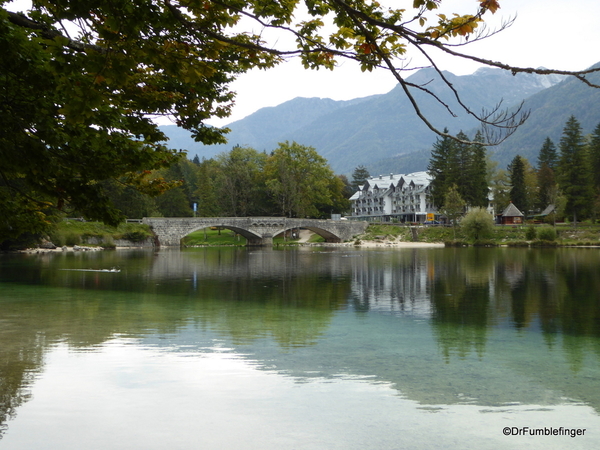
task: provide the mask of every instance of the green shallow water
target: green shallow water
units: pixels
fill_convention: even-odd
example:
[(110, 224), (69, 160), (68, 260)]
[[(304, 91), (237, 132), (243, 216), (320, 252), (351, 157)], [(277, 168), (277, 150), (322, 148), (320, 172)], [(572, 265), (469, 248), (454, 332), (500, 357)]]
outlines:
[[(431, 249), (369, 250), (304, 248), (292, 250), (204, 249), (189, 251), (124, 251), (87, 254), (0, 255), (0, 449), (62, 448), (229, 449), (479, 448), (598, 448), (600, 437), (600, 252), (589, 249)], [(583, 436), (504, 436), (504, 427), (585, 429)], [(91, 272), (117, 267), (121, 272)]]

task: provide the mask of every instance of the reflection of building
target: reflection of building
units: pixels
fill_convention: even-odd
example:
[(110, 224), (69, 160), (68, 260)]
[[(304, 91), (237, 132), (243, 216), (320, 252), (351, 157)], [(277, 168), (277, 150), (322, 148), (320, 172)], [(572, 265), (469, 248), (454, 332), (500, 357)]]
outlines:
[(352, 206), (352, 216), (368, 219), (377, 218), (383, 221), (398, 220), (402, 222), (423, 222), (428, 219), (433, 219), (432, 215), (437, 213), (431, 199), (430, 192), (430, 186), (431, 178), (427, 172), (418, 172), (406, 175), (402, 174), (374, 177), (367, 180), (351, 198)]
[(380, 311), (386, 313), (399, 313), (410, 316), (429, 319), (432, 313), (432, 306), (430, 300), (430, 286), (433, 268), (432, 264), (428, 262), (424, 254), (417, 251), (397, 253), (390, 259), (391, 255), (387, 255), (384, 261), (380, 260), (376, 262), (370, 258), (357, 258), (353, 260), (352, 291), (351, 301), (355, 309), (359, 311)]

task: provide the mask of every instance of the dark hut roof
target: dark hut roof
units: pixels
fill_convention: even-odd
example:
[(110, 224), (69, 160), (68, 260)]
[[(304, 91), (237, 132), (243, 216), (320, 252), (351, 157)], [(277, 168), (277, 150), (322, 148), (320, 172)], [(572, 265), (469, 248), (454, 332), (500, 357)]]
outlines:
[(502, 215), (504, 217), (511, 217), (524, 216), (524, 214), (520, 212), (516, 206), (511, 202), (503, 212)]
[(546, 216), (554, 212), (555, 210), (555, 206), (551, 204), (540, 214), (542, 216)]

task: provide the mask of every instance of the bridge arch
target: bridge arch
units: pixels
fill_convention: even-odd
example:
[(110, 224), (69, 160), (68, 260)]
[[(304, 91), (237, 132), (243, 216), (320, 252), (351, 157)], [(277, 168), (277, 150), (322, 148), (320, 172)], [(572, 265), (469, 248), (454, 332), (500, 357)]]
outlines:
[(342, 242), (341, 238), (338, 236), (327, 230), (318, 227), (310, 226), (305, 226), (301, 228), (307, 229), (315, 233), (324, 238), (326, 242), (331, 243), (338, 243)]
[(198, 226), (179, 238), (180, 245), (182, 239), (186, 236), (196, 231), (211, 227), (218, 227), (230, 230), (240, 235), (246, 239), (248, 244), (246, 245), (263, 245), (262, 243), (263, 237), (249, 230), (235, 226), (223, 224), (224, 225), (220, 225)]

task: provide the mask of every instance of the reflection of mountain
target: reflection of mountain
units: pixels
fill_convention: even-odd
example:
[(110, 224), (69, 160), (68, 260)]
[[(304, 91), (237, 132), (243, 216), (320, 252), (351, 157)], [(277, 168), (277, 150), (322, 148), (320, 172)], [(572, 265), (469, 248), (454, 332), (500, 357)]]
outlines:
[[(600, 410), (600, 352), (599, 253), (591, 250), (453, 249), (362, 251), (347, 248), (320, 252), (312, 249), (284, 251), (272, 250), (206, 249), (190, 252), (140, 252), (30, 257), (18, 256), (0, 258), (0, 427), (28, 397), (28, 389), (36, 372), (41, 372), (45, 351), (59, 340), (74, 348), (92, 349), (117, 335), (138, 338), (145, 345), (164, 346), (165, 351), (205, 352), (215, 337), (264, 368), (297, 378), (363, 376), (394, 384), (402, 395), (426, 405), (454, 404), (469, 401), (483, 406), (507, 403), (546, 404), (563, 401), (562, 397), (579, 399)], [(65, 268), (102, 268), (120, 265), (119, 274), (60, 271)]]

